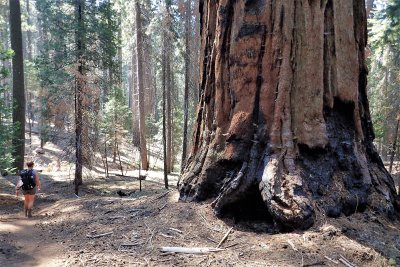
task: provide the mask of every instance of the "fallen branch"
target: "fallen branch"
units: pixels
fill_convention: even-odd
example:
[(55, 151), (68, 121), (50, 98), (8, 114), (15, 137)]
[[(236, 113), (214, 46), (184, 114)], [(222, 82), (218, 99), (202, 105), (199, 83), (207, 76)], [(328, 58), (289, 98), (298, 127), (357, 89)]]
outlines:
[(232, 230), (233, 228), (232, 226), (226, 233), (222, 239), (221, 240), (216, 247), (217, 248), (218, 248), (222, 245), (223, 241), (224, 243), (225, 241)]
[(99, 234), (95, 235), (87, 234), (86, 237), (91, 238), (96, 238), (105, 236), (113, 234), (113, 232), (109, 232), (107, 233)]
[(304, 267), (319, 266), (324, 265), (324, 262), (323, 261), (319, 261), (317, 262), (316, 262), (308, 264), (302, 265)]
[(217, 248), (199, 247), (190, 247), (192, 248), (186, 247), (161, 247), (161, 252), (179, 253), (194, 254), (200, 254), (214, 252), (223, 251), (224, 249)]
[(236, 246), (240, 243), (235, 243), (224, 247), (225, 249)]
[(132, 242), (120, 244), (120, 246), (136, 246), (141, 244), (144, 242), (140, 242), (139, 241), (135, 242)]
[(167, 205), (167, 203), (166, 203), (160, 208), (158, 208), (159, 210), (160, 211), (166, 207)]
[(324, 256), (324, 258), (336, 264), (339, 264), (339, 262), (334, 260), (331, 258), (327, 256)]
[(168, 191), (166, 192), (165, 192), (157, 196), (153, 199), (154, 200), (152, 201), (157, 200), (165, 196), (172, 191)]
[(339, 261), (340, 261), (345, 265), (348, 267), (356, 267), (356, 265), (355, 265), (348, 260), (342, 255), (340, 255)]

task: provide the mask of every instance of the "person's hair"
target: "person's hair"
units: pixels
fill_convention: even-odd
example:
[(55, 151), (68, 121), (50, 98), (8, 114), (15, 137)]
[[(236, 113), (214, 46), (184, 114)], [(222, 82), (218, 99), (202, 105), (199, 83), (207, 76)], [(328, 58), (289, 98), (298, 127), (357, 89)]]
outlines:
[(34, 162), (33, 161), (29, 161), (28, 163), (27, 161), (27, 167), (31, 168), (32, 167), (34, 166)]

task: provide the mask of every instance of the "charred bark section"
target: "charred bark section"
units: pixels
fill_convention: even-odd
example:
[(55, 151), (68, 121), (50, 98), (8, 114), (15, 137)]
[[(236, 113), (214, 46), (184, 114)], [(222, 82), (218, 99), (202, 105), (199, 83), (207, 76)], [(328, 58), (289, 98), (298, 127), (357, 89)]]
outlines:
[(245, 217), (271, 219), (289, 229), (310, 227), (314, 222), (317, 214), (334, 217), (360, 212), (370, 208), (390, 215), (394, 214), (395, 193), (393, 180), (385, 169), (372, 143), (374, 138), (366, 93), (366, 79), (367, 71), (364, 61), (364, 50), (366, 43), (366, 22), (365, 7), (362, 0), (336, 1), (230, 0), (212, 1), (201, 1), (202, 27), (202, 62), (200, 100), (194, 137), (194, 145), (181, 177), (180, 199), (201, 201), (213, 197), (212, 206), (216, 214), (240, 216), (244, 210), (249, 211)]

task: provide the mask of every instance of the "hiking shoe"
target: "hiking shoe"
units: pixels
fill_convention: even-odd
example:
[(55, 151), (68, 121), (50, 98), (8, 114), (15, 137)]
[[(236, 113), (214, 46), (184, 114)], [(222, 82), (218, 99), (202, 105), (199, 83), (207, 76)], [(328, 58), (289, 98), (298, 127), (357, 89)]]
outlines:
[(25, 217), (28, 217), (28, 209), (24, 209), (25, 215)]
[(30, 218), (32, 217), (32, 210), (30, 209), (28, 209), (28, 216), (27, 214), (28, 218)]

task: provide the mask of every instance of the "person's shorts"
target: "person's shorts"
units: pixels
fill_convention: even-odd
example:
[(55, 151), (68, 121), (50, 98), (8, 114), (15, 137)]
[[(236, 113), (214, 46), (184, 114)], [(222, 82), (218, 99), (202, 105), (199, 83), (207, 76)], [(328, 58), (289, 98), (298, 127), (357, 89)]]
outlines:
[(26, 194), (31, 195), (35, 195), (37, 191), (37, 187), (35, 186), (34, 188), (27, 190), (22, 190), (23, 194), (24, 195), (28, 195)]

